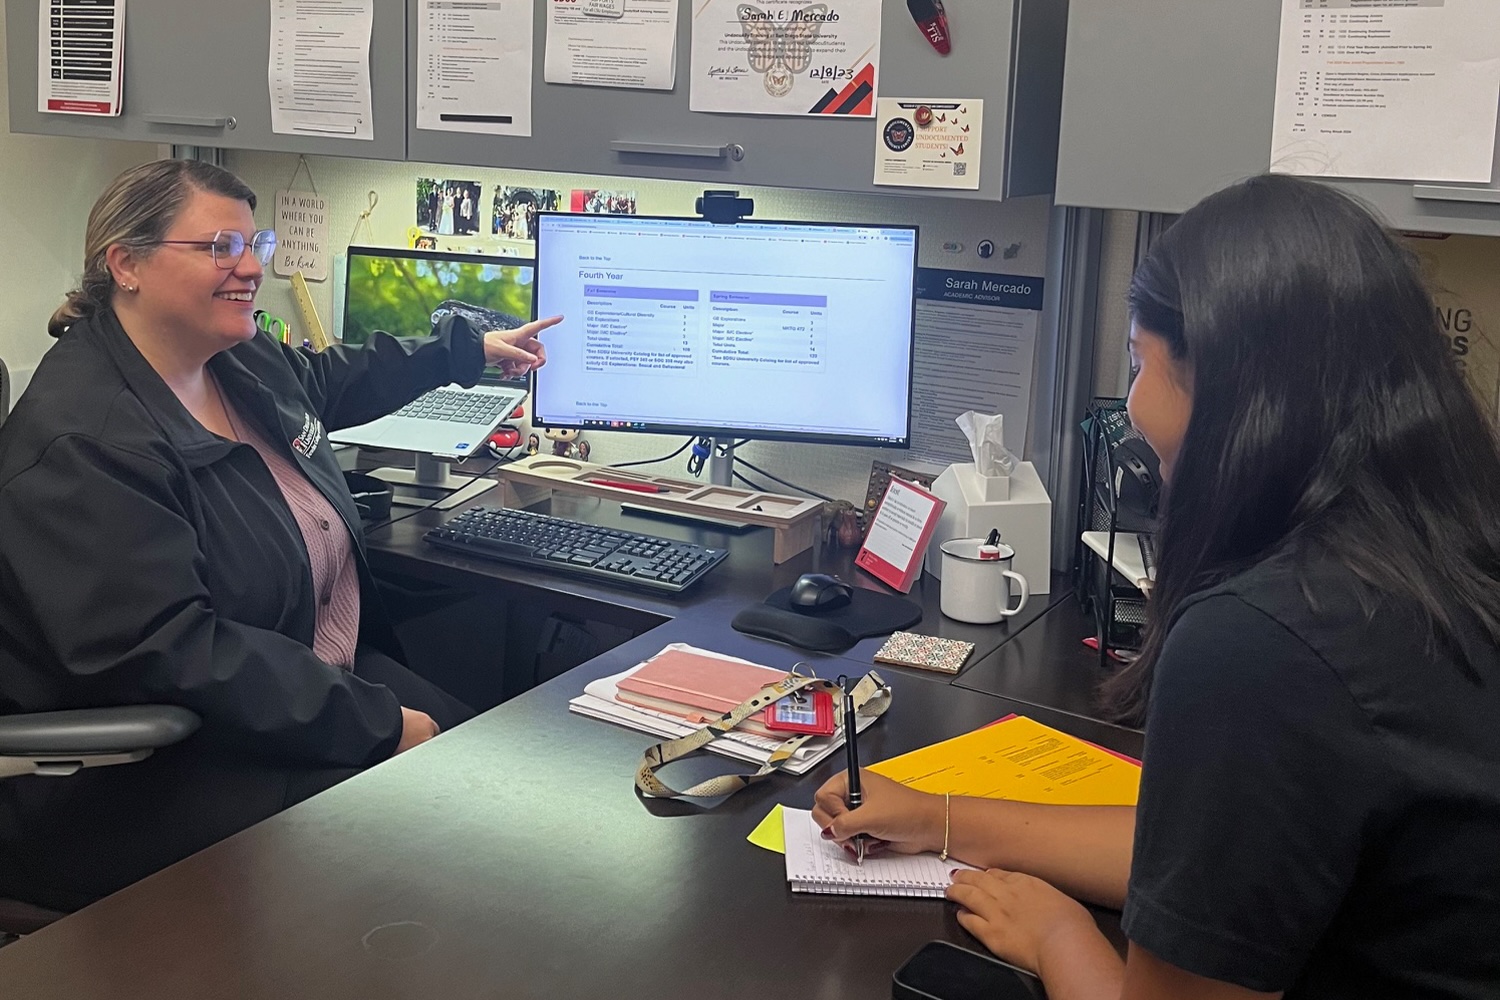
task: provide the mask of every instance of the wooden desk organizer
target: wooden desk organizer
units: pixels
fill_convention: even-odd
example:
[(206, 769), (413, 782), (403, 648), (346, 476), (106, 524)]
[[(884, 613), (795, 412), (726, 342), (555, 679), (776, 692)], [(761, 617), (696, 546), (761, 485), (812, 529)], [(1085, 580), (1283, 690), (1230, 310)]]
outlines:
[[(554, 491), (604, 497), (649, 508), (738, 524), (763, 525), (774, 529), (773, 562), (779, 565), (814, 545), (822, 503), (816, 500), (738, 488), (683, 481), (559, 457), (536, 455), (502, 466), (495, 474), (503, 484), (505, 506), (519, 509), (547, 498)], [(606, 485), (603, 480), (663, 488), (666, 492), (648, 493)]]

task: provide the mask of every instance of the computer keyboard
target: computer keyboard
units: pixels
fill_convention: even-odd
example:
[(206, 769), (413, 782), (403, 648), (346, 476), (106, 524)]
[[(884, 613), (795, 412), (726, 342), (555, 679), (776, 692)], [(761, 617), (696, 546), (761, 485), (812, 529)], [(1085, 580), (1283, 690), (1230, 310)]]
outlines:
[(512, 398), (501, 394), (469, 392), (447, 388), (439, 388), (428, 392), (398, 410), (394, 415), (399, 416), (467, 424), (483, 423), (507, 409), (513, 407)]
[(727, 551), (520, 510), (472, 506), (423, 536), (431, 544), (481, 557), (528, 566), (583, 575), (606, 582), (676, 593), (688, 588), (726, 557)]

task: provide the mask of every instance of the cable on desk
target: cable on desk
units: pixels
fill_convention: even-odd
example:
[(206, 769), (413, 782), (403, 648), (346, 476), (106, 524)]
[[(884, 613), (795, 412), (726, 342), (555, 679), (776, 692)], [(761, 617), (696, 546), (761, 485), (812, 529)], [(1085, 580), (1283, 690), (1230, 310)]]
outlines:
[(700, 476), (706, 464), (714, 452), (712, 438), (701, 434), (691, 444), (692, 450), (686, 462), (686, 469), (689, 474), (696, 477)]
[[(447, 496), (440, 496), (424, 505), (415, 508), (397, 517), (381, 522), (373, 527), (386, 527), (431, 509), (437, 504), (447, 499)], [(508, 449), (506, 454), (497, 459), (485, 470), (469, 478), (473, 479), (483, 478), (488, 476), (503, 463), (511, 460), (512, 454), (520, 445)]]
[(828, 496), (822, 493), (792, 483), (778, 477), (760, 468), (746, 460), (736, 457), (736, 463), (743, 465), (755, 472), (781, 485), (798, 491), (828, 502), (834, 502), (834, 498)]
[(690, 475), (700, 476), (710, 458), (715, 456), (720, 459), (728, 457), (735, 448), (748, 443), (751, 439), (744, 439), (726, 444), (716, 443), (714, 438), (700, 434), (692, 445), (692, 451), (687, 461), (687, 470)]
[(687, 441), (675, 451), (667, 455), (657, 458), (617, 463), (606, 466), (610, 468), (624, 468), (658, 463), (667, 461), (676, 457), (688, 449), (697, 438), (689, 437)]

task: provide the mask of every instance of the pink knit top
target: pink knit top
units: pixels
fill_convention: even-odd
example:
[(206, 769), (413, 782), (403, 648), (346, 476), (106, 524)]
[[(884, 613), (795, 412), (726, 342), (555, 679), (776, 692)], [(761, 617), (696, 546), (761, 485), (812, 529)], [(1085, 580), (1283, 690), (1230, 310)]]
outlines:
[(310, 563), (317, 604), (313, 650), (319, 659), (333, 666), (352, 668), (360, 623), (360, 590), (351, 537), (335, 508), (297, 467), (270, 444), (255, 428), (243, 422), (225, 399), (231, 425), (240, 440), (253, 446), (269, 469), (297, 523), (304, 540)]

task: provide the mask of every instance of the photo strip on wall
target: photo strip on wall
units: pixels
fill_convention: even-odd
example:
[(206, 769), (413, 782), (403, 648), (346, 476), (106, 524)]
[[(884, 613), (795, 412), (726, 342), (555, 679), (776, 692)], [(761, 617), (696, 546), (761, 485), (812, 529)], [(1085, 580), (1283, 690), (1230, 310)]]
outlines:
[(496, 184), (487, 207), (481, 205), (482, 182), (424, 177), (416, 179), (414, 225), (409, 229), (407, 243), (410, 248), (454, 252), (512, 254), (529, 252), (529, 248), (515, 245), (536, 241), (538, 214), (549, 210), (593, 214), (633, 215), (637, 213), (637, 191), (630, 190), (575, 188), (563, 192), (553, 189)]
[(497, 185), (493, 201), (491, 233), (517, 240), (535, 240), (537, 228), (536, 214), (543, 211), (558, 211), (560, 207), (560, 196), (556, 190)]
[(418, 227), (429, 233), (441, 236), (464, 236), (479, 233), (481, 211), (480, 202), (482, 185), (477, 181), (418, 178), (416, 186), (416, 218)]

